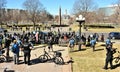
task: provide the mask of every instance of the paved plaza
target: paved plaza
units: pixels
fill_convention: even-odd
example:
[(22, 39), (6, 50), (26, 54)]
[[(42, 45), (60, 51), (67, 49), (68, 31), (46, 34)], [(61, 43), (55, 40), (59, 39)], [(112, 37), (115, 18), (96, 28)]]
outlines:
[[(43, 45), (39, 45), (41, 46), (36, 46), (34, 50), (32, 50), (31, 55), (31, 59), (32, 65), (28, 65), (30, 66), (24, 64), (23, 61), (23, 54), (24, 53), (20, 52), (20, 57), (21, 55), (20, 60), (20, 64), (18, 65), (14, 65), (13, 61), (5, 63), (0, 63), (0, 72), (4, 72), (3, 71), (6, 67), (8, 71), (15, 72), (71, 72), (71, 64), (69, 63), (70, 64), (65, 63), (64, 65), (58, 65), (52, 62), (40, 63), (37, 59), (39, 56), (43, 54), (43, 49), (44, 49)], [(53, 47), (54, 51), (58, 51), (62, 52), (62, 56), (65, 62), (69, 61), (70, 57), (69, 59), (68, 50), (68, 48), (67, 47), (63, 47), (55, 45)], [(11, 58), (13, 55), (11, 52), (10, 54)], [(47, 47), (45, 47), (46, 51), (48, 51)], [(52, 55), (52, 52), (51, 53)]]

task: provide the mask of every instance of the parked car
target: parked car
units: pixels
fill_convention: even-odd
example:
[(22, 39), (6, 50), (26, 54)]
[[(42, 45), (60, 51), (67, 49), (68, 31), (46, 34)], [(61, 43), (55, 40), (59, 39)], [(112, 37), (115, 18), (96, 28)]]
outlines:
[(109, 38), (112, 39), (120, 39), (120, 32), (110, 32), (109, 34)]
[(7, 31), (7, 30), (3, 28), (0, 28), (0, 33), (8, 32)]

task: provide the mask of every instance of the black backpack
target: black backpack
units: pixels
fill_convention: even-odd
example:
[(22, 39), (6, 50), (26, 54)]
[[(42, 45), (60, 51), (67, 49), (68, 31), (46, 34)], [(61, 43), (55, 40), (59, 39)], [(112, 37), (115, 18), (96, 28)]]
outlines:
[(29, 43), (24, 43), (23, 46), (24, 50), (29, 50)]

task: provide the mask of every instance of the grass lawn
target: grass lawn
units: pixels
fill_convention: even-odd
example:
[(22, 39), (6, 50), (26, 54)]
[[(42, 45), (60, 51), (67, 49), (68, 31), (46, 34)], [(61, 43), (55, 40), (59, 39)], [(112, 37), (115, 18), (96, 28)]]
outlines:
[[(73, 72), (120, 72), (120, 67), (118, 67), (112, 70), (110, 69), (106, 70), (102, 69), (104, 67), (106, 54), (106, 50), (104, 46), (101, 46), (105, 43), (100, 43), (98, 44), (97, 42), (96, 47), (96, 51), (94, 52), (93, 53), (92, 48), (88, 47), (86, 47), (82, 46), (83, 51), (82, 49), (82, 51), (77, 51), (78, 49), (77, 45), (75, 48), (75, 52), (70, 53), (70, 55), (72, 58), (74, 62), (72, 65), (73, 68)], [(115, 48), (119, 48), (118, 50), (120, 51), (120, 48), (119, 49), (120, 46), (119, 44), (114, 44), (113, 47)]]
[(103, 28), (101, 28), (97, 29), (99, 28), (93, 29), (92, 28), (87, 30), (90, 32), (120, 32), (120, 28), (105, 28), (107, 29)]
[[(113, 32), (111, 31), (116, 32), (120, 32), (120, 28), (89, 28), (88, 31), (91, 32)], [(79, 29), (79, 25), (78, 24), (74, 24), (70, 26), (72, 29), (72, 31), (78, 31)], [(81, 29), (83, 33), (85, 30), (84, 31), (82, 27)]]

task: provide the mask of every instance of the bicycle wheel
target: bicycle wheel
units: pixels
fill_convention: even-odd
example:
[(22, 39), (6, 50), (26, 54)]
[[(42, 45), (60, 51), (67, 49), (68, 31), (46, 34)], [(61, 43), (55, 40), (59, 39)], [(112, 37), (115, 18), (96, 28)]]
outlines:
[(119, 57), (115, 57), (113, 60), (114, 64), (119, 64)]
[(55, 57), (54, 62), (56, 64), (63, 65), (64, 63), (64, 61), (62, 57)]
[(38, 59), (41, 60), (39, 61), (43, 63), (47, 61), (48, 59), (49, 58), (45, 55), (41, 55), (41, 57), (40, 55)]
[(0, 61), (2, 62), (6, 62), (7, 58), (6, 60), (6, 57), (3, 55), (0, 56)]

